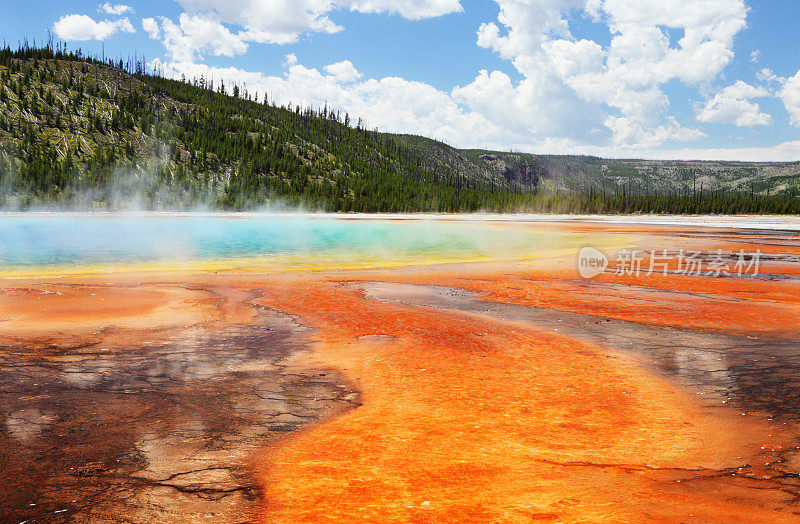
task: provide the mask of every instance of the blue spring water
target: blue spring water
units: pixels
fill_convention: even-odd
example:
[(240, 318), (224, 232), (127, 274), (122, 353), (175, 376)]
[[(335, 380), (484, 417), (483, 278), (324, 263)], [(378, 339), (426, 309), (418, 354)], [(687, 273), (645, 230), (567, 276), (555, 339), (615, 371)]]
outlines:
[(322, 259), (328, 254), (349, 254), (359, 257), (381, 256), (402, 258), (412, 256), (487, 256), (513, 253), (532, 249), (542, 240), (528, 229), (519, 227), (499, 227), (479, 222), (467, 223), (431, 220), (347, 220), (309, 215), (286, 216), (256, 215), (160, 215), (21, 214), (0, 216), (0, 267), (54, 266), (110, 263), (119, 264), (156, 261), (213, 260), (234, 257), (253, 257), (279, 255), (312, 255)]

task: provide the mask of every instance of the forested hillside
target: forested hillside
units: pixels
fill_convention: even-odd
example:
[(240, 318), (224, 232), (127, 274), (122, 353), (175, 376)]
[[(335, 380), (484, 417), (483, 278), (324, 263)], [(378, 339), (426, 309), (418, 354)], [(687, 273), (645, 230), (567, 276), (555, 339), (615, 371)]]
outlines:
[(172, 80), (148, 73), (140, 60), (115, 61), (88, 57), (61, 45), (0, 50), (0, 208), (155, 209), (215, 208), (241, 210), (275, 206), (333, 211), (384, 212), (546, 211), (565, 212), (798, 212), (799, 164), (688, 163), (633, 161), (457, 149), (423, 137), (387, 134), (365, 129), (359, 118), (327, 107), (280, 107), (267, 97), (203, 78)]
[(776, 195), (793, 196), (800, 195), (800, 162), (785, 163), (773, 162), (689, 161), (640, 160), (632, 159), (605, 159), (596, 157), (575, 155), (552, 155), (482, 150), (459, 150), (436, 141), (408, 135), (395, 135), (396, 139), (418, 153), (424, 160), (422, 164), (456, 169), (468, 176), (477, 177), (494, 176), (516, 185), (535, 185), (540, 193), (587, 194), (592, 192), (642, 195), (649, 194), (677, 194), (738, 192), (763, 196)]
[(278, 107), (235, 86), (216, 85), (202, 78), (183, 83), (146, 74), (141, 63), (104, 62), (57, 49), (0, 50), (0, 207), (27, 208), (39, 205), (102, 208), (190, 208), (201, 205), (229, 209), (250, 209), (268, 205), (295, 206), (333, 211), (444, 211), (507, 210), (525, 207), (533, 195), (501, 180), (469, 179), (447, 169), (426, 170), (417, 157), (390, 137), (365, 129), (357, 120), (328, 108)]

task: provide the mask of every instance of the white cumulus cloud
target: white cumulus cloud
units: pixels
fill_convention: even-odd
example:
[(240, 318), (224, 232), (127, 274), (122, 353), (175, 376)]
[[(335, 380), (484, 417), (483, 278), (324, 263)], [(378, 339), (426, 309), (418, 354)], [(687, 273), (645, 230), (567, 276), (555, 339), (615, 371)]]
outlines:
[(800, 128), (800, 70), (798, 73), (786, 81), (778, 95), (781, 100), (784, 104), (786, 109), (790, 116), (791, 124)]
[(107, 2), (98, 6), (98, 11), (110, 15), (119, 16), (128, 12), (133, 12), (133, 8), (127, 5), (121, 4), (111, 4)]
[(464, 11), (459, 0), (340, 0), (334, 3), (342, 7), (348, 7), (352, 10), (363, 13), (383, 13), (396, 14), (411, 20), (417, 20), (441, 16), (452, 13)]
[(142, 26), (144, 30), (148, 35), (152, 39), (160, 39), (161, 31), (158, 22), (153, 18), (144, 18), (142, 21)]
[(786, 78), (781, 77), (776, 75), (769, 67), (765, 67), (758, 72), (756, 76), (758, 80), (762, 82), (771, 84), (775, 83), (782, 84), (786, 82)]
[(161, 17), (159, 22), (151, 18), (143, 20), (143, 26), (150, 38), (161, 39), (170, 56), (177, 61), (189, 61), (203, 58), (203, 54), (210, 53), (216, 56), (226, 56), (230, 57), (247, 52), (248, 45), (237, 35), (215, 20), (198, 15), (191, 16), (184, 13), (180, 15), (178, 24), (167, 18)]
[(343, 30), (326, 16), (333, 6), (330, 1), (324, 0), (177, 0), (189, 15), (199, 15), (216, 20), (221, 23), (230, 24), (243, 28), (239, 33), (242, 40), (272, 44), (286, 44), (296, 42), (303, 32), (334, 33)]
[[(484, 24), (478, 30), (478, 45), (491, 49), (510, 61), (524, 78), (517, 87), (529, 84), (517, 94), (527, 97), (523, 103), (549, 109), (549, 119), (567, 123), (572, 117), (568, 109), (575, 98), (607, 110), (602, 122), (611, 137), (611, 146), (647, 148), (669, 140), (687, 141), (705, 136), (699, 130), (687, 128), (669, 114), (669, 100), (661, 87), (668, 82), (676, 80), (693, 86), (714, 80), (733, 59), (733, 42), (735, 35), (745, 27), (747, 10), (743, 0), (496, 0), (501, 9), (497, 21)], [(612, 37), (607, 45), (589, 40), (577, 40), (571, 32), (569, 20), (577, 12), (608, 25)], [(510, 100), (500, 98), (491, 113), (502, 114)], [(461, 93), (469, 100), (470, 89), (468, 85)], [(595, 133), (594, 137), (601, 138), (605, 133)]]
[(241, 28), (238, 34), (243, 41), (273, 44), (287, 44), (297, 42), (303, 33), (335, 33), (344, 29), (332, 21), (328, 15), (337, 9), (346, 9), (366, 13), (383, 13), (396, 14), (412, 20), (434, 17), (462, 10), (459, 0), (177, 0), (189, 15), (200, 15)]
[(86, 15), (73, 14), (64, 16), (54, 23), (53, 30), (58, 37), (64, 40), (75, 40), (79, 41), (92, 40), (105, 40), (117, 32), (132, 33), (136, 32), (128, 17), (113, 21), (96, 21), (92, 18)]
[(348, 59), (343, 61), (325, 66), (324, 70), (330, 75), (340, 82), (352, 82), (357, 80), (363, 76)]
[(745, 127), (764, 126), (772, 124), (772, 117), (768, 114), (762, 112), (758, 103), (751, 101), (755, 98), (763, 98), (771, 95), (770, 91), (762, 87), (755, 87), (740, 80), (725, 88), (706, 102), (704, 106), (697, 111), (697, 119), (703, 123), (733, 124), (739, 127)]
[(346, 9), (368, 13), (384, 12), (399, 15), (409, 19), (419, 19), (437, 16), (462, 10), (458, 0), (336, 0), (178, 0), (185, 12), (180, 15), (178, 22), (162, 17), (159, 22), (152, 18), (143, 19), (143, 27), (151, 38), (160, 39), (173, 59), (181, 61), (202, 57), (204, 53), (231, 56), (245, 52), (249, 42), (268, 44), (289, 44), (297, 42), (304, 33), (334, 33), (344, 30), (329, 18), (328, 14), (337, 9)]

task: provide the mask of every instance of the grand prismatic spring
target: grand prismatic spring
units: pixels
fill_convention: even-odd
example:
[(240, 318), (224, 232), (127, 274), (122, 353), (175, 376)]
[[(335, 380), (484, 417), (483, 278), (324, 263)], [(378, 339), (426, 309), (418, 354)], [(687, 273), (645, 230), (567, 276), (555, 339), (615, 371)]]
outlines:
[(423, 218), (231, 215), (40, 215), (0, 216), (0, 477), (3, 487), (0, 512), (2, 522), (281, 522), (342, 520), (364, 522), (640, 521), (769, 522), (800, 520), (800, 286), (800, 227), (751, 217), (713, 225), (700, 220), (607, 221), (480, 217)]

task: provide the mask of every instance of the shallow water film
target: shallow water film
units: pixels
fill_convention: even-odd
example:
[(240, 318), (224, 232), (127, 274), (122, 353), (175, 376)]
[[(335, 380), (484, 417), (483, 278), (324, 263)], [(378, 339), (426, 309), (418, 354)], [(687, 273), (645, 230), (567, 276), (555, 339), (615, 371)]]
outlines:
[(771, 522), (800, 520), (800, 330), (800, 235), (789, 230), (681, 225), (475, 219), (458, 220), (222, 215), (18, 215), (0, 217), (0, 475), (4, 488), (0, 516), (2, 522), (183, 522), (412, 521), (416, 522), (639, 521)]

